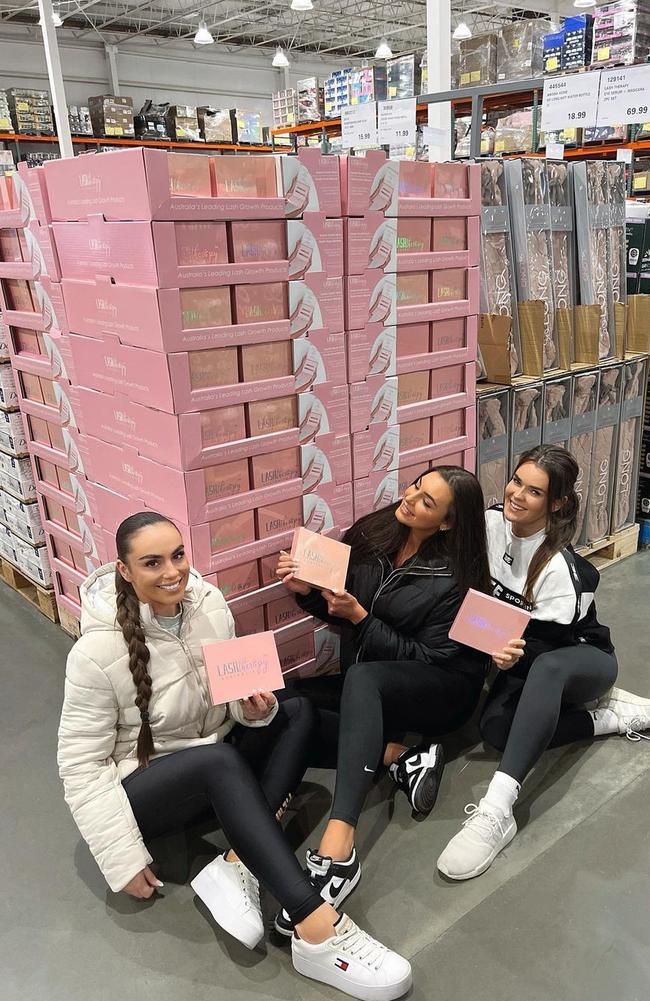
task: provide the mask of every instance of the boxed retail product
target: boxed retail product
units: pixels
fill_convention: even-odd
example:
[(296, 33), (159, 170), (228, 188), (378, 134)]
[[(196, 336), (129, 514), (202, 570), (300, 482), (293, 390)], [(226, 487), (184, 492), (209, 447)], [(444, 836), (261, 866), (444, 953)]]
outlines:
[(329, 532), (336, 528), (342, 531), (350, 527), (353, 522), (353, 488), (351, 483), (337, 484), (332, 482), (321, 484), (318, 489), (302, 496), (303, 526), (311, 531), (320, 533)]
[(18, 396), (13, 371), (10, 365), (2, 364), (0, 367), (0, 409), (7, 410), (12, 410), (18, 407)]
[(201, 137), (208, 143), (233, 143), (233, 127), (229, 109), (220, 109), (209, 106), (197, 107), (197, 114)]
[(19, 500), (26, 502), (34, 501), (36, 497), (36, 488), (29, 458), (18, 458), (0, 451), (0, 488)]
[(391, 326), (398, 324), (410, 324), (470, 315), (478, 313), (479, 297), (479, 279), (478, 268), (451, 268), (425, 272), (401, 272), (397, 274), (385, 274), (369, 271), (362, 275), (352, 275), (345, 279), (346, 313), (346, 329), (359, 330), (376, 323)]
[(335, 118), (340, 116), (342, 108), (348, 106), (350, 102), (350, 79), (353, 72), (351, 68), (344, 68), (333, 72), (324, 82), (324, 98), (325, 118)]
[(24, 327), (32, 330), (47, 331), (52, 329), (65, 333), (69, 330), (61, 292), (61, 286), (43, 275), (38, 282), (26, 281), (19, 279), (0, 279), (0, 306), (3, 310), (6, 326)]
[(621, 421), (618, 431), (618, 445), (613, 492), (613, 509), (611, 531), (617, 532), (634, 522), (641, 440), (643, 429), (643, 409), (645, 390), (647, 379), (647, 363), (644, 359), (627, 363), (623, 366), (622, 383)]
[(582, 139), (583, 129), (567, 128), (560, 130), (555, 130), (544, 132), (540, 132), (538, 138), (538, 146), (540, 150), (544, 149), (552, 142), (559, 143), (566, 147), (576, 147), (582, 144)]
[(89, 108), (85, 106), (79, 106), (71, 105), (68, 109), (68, 115), (71, 134), (78, 136), (89, 136), (93, 135), (93, 131)]
[(484, 493), (486, 507), (503, 502), (505, 487), (508, 481), (509, 471), (510, 405), (510, 389), (495, 389), (487, 391), (481, 391), (477, 397), (477, 475)]
[(292, 126), (298, 124), (298, 99), (296, 90), (292, 88), (285, 90), (272, 93), (273, 121), (274, 127)]
[(10, 88), (7, 92), (8, 101), (15, 133), (54, 135), (55, 131), (51, 108), (51, 101), (49, 92), (16, 88)]
[(230, 110), (233, 135), (233, 142), (243, 144), (261, 145), (263, 141), (262, 128), (262, 117), (260, 112), (246, 110), (238, 108)]
[(650, 53), (650, 13), (644, 0), (618, 0), (620, 1), (599, 6), (594, 12), (594, 21), (591, 66), (604, 67), (645, 61)]
[(46, 549), (42, 546), (37, 548), (11, 531), (11, 545), (16, 558), (10, 560), (23, 573), (32, 580), (46, 587), (50, 586), (52, 580), (49, 556)]
[(616, 467), (616, 459), (623, 387), (622, 366), (617, 365), (601, 369), (598, 402), (586, 515), (583, 531), (584, 541), (589, 544), (599, 541), (609, 534), (610, 530)]
[(583, 141), (585, 145), (600, 143), (611, 143), (615, 142), (620, 143), (627, 141), (627, 126), (621, 125), (611, 125), (609, 126), (602, 126), (588, 127), (583, 130)]
[(6, 524), (15, 535), (34, 546), (42, 545), (45, 541), (45, 533), (38, 505), (25, 503), (16, 499), (7, 493), (3, 493), (1, 502), (4, 510), (4, 519)]
[(151, 99), (147, 99), (138, 114), (134, 115), (134, 130), (137, 138), (157, 140), (169, 140), (171, 137), (168, 131), (166, 118), (169, 108), (169, 103), (156, 103)]
[(289, 278), (295, 280), (303, 277), (307, 273), (325, 273), (329, 278), (340, 277), (345, 273), (343, 269), (344, 257), (343, 230), (344, 220), (336, 218), (328, 218), (322, 213), (308, 213), (303, 216), (302, 220), (288, 220), (286, 226), (289, 266)]
[(562, 48), (561, 66), (564, 71), (579, 69), (588, 65), (591, 57), (593, 29), (593, 18), (591, 14), (583, 14), (565, 18), (563, 27), (564, 37)]
[(316, 122), (321, 121), (323, 114), (323, 91), (318, 77), (310, 77), (298, 81), (296, 86), (298, 99), (298, 122), (303, 123)]
[(511, 473), (515, 470), (522, 454), (541, 443), (542, 439), (543, 405), (543, 393), (544, 385), (542, 381), (519, 386), (513, 386), (511, 394), (511, 401), (510, 468)]
[(555, 305), (555, 330), (559, 355), (557, 362), (558, 367), (568, 369), (574, 357), (573, 334), (573, 309), (576, 303), (576, 280), (573, 193), (573, 187), (568, 165), (559, 161), (547, 161), (550, 213), (551, 246), (553, 266), (553, 285)]
[(543, 70), (544, 74), (552, 74), (558, 72), (562, 69), (562, 54), (565, 37), (565, 33), (563, 29), (562, 31), (545, 34), (543, 40)]
[(324, 434), (312, 442), (301, 445), (300, 450), (301, 471), (303, 480), (303, 489), (305, 493), (317, 491), (321, 483), (335, 482), (337, 485), (352, 481), (352, 466), (351, 441), (349, 436), (329, 434)]
[(350, 105), (355, 105), (387, 99), (387, 65), (378, 65), (352, 69), (349, 81), (350, 89)]
[(349, 386), (326, 383), (312, 386), (311, 390), (292, 398), (294, 407), (297, 399), (300, 443), (306, 444), (324, 435), (350, 435), (350, 405)]
[(6, 90), (0, 90), (0, 132), (11, 133), (13, 130), (13, 126), (11, 120), (11, 115), (9, 102)]
[(557, 444), (569, 450), (571, 439), (571, 426), (573, 411), (573, 376), (568, 374), (562, 377), (546, 380), (544, 384), (542, 442), (550, 444)]
[(460, 86), (465, 87), (489, 84), (497, 81), (497, 47), (498, 43), (496, 34), (489, 33), (480, 35), (461, 41), (459, 46), (460, 70)]
[(94, 134), (98, 136), (115, 137), (135, 137), (134, 119), (132, 98), (128, 97), (110, 95), (106, 96), (89, 97), (88, 103)]
[(412, 54), (404, 55), (386, 60), (387, 88), (387, 100), (412, 98), (420, 93), (420, 56), (412, 52)]
[(199, 142), (203, 141), (200, 132), (196, 106), (176, 105), (168, 108), (166, 115), (167, 130), (173, 140), (186, 142), (191, 141)]
[(276, 158), (280, 188), (286, 199), (285, 213), (287, 217), (300, 217), (306, 212), (320, 212), (329, 217), (341, 217), (341, 184), (336, 156), (324, 156), (318, 148), (302, 148), (297, 156), (282, 156)]
[(495, 154), (504, 153), (525, 153), (532, 150), (533, 130), (533, 108), (527, 108), (507, 115), (499, 115), (495, 128), (494, 139), (494, 150)]
[(15, 456), (23, 456), (27, 454), (28, 450), (27, 444), (28, 444), (23, 421), (23, 415), (18, 411), (8, 411), (0, 410), (0, 448), (6, 452)]
[[(628, 296), (639, 294), (641, 276), (644, 271), (650, 272), (650, 205), (630, 200), (626, 206), (626, 264), (627, 292)], [(644, 258), (647, 253), (647, 263)]]
[(315, 384), (324, 383), (345, 384), (347, 380), (347, 372), (345, 343), (346, 339), (344, 332), (330, 333), (322, 331), (312, 331), (310, 333), (294, 339), (292, 343), (293, 355), (293, 370), (295, 374), (295, 392), (307, 391)]
[(497, 36), (496, 51), (496, 78), (498, 82), (512, 80), (533, 78), (540, 75), (544, 71), (543, 54), (544, 37), (549, 31), (551, 22), (540, 19), (525, 19), (516, 21), (502, 27)]
[(356, 218), (345, 219), (345, 244), (346, 274), (361, 274), (368, 269), (378, 269), (388, 273), (400, 271), (421, 271), (439, 268), (476, 266), (479, 262), (479, 221), (477, 216), (450, 218), (386, 218), (379, 211)]

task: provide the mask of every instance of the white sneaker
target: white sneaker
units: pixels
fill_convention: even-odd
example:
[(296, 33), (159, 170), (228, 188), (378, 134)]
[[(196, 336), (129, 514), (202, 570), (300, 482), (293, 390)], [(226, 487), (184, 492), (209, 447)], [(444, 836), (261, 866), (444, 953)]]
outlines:
[(258, 881), (242, 862), (227, 862), (224, 855), (220, 855), (200, 871), (190, 883), (193, 889), (210, 911), (216, 922), (226, 931), (250, 949), (254, 949), (264, 937), (264, 928), (260, 904)]
[(440, 856), (437, 863), (438, 870), (450, 879), (463, 880), (478, 876), (487, 870), (499, 852), (511, 842), (517, 831), (516, 823), (512, 814), (505, 816), (493, 808), (482, 799), (478, 806), (470, 804), (464, 808), (468, 818), (463, 824), (460, 832), (454, 836)]
[(618, 721), (618, 732), (626, 735), (629, 740), (636, 741), (650, 738), (641, 732), (650, 729), (650, 700), (618, 688), (612, 688), (608, 695), (599, 701), (597, 711), (608, 709), (614, 713)]
[(347, 994), (365, 1001), (392, 1001), (401, 997), (410, 989), (412, 981), (411, 965), (408, 961), (379, 942), (357, 926), (347, 915), (342, 914), (336, 927), (336, 935), (322, 943), (316, 945), (308, 943), (294, 935), (292, 939), (292, 957), (294, 969), (302, 975), (336, 988)]

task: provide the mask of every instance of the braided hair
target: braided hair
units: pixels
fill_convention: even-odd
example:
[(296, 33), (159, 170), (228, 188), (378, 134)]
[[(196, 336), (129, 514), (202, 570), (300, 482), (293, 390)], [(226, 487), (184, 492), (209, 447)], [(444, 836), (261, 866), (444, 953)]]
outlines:
[[(148, 709), (152, 691), (152, 681), (148, 669), (150, 655), (141, 621), (139, 600), (131, 583), (129, 583), (116, 568), (115, 578), (117, 613), (116, 617), (129, 652), (129, 667), (136, 689), (135, 704), (140, 713), (141, 725), (137, 741), (137, 758), (140, 767), (146, 767), (154, 751), (154, 745)], [(148, 511), (135, 514), (126, 519), (119, 525), (116, 535), (116, 546), (118, 559), (126, 563), (130, 550), (130, 542), (133, 536), (144, 527), (163, 522), (173, 524), (169, 519), (157, 513)]]

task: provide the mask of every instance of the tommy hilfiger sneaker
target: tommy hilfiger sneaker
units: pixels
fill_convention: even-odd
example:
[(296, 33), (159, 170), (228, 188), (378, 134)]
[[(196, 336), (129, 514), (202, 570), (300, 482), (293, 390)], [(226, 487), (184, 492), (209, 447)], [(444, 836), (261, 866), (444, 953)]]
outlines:
[(191, 882), (192, 888), (210, 911), (216, 922), (226, 931), (250, 949), (254, 949), (264, 937), (264, 927), (260, 903), (258, 881), (241, 861), (227, 862), (224, 855), (220, 855), (200, 871)]
[(444, 765), (444, 752), (441, 744), (433, 743), (427, 746), (406, 749), (389, 768), (389, 773), (394, 782), (406, 795), (415, 813), (427, 816), (434, 807), (437, 797)]
[[(343, 862), (337, 861), (313, 851), (306, 852), (307, 872), (312, 884), (324, 901), (337, 909), (351, 894), (361, 879), (361, 866), (354, 847), (350, 857)], [(293, 935), (294, 926), (287, 912), (283, 908), (276, 916), (274, 924), (277, 931), (287, 937)]]
[(379, 942), (357, 926), (350, 918), (343, 914), (336, 925), (335, 936), (318, 945), (308, 943), (294, 935), (292, 939), (292, 958), (294, 969), (302, 975), (336, 988), (349, 995), (367, 1001), (395, 1001), (410, 990), (412, 979), (411, 965), (408, 961)]
[(444, 875), (451, 879), (458, 880), (470, 879), (485, 872), (499, 853), (510, 843), (517, 833), (517, 826), (512, 814), (505, 815), (482, 799), (478, 806), (471, 804), (465, 807), (465, 813), (469, 815), (462, 825), (461, 831), (452, 838), (438, 859), (437, 868)]

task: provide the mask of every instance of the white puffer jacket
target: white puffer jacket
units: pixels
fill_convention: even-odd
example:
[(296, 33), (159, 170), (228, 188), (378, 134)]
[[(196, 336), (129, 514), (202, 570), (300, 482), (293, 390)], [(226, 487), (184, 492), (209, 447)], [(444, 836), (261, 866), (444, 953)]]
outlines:
[[(58, 762), (66, 800), (78, 827), (112, 890), (119, 891), (151, 861), (121, 781), (138, 767), (136, 745), (141, 723), (135, 701), (136, 691), (129, 668), (128, 649), (116, 620), (115, 564), (97, 569), (82, 585), (82, 635), (68, 655), (64, 699), (59, 731)], [(212, 707), (201, 645), (234, 637), (234, 622), (221, 592), (192, 570), (183, 608), (181, 631), (178, 638), (158, 624), (148, 605), (140, 605), (141, 620), (150, 654), (149, 672), (153, 681), (149, 710), (156, 756), (222, 740), (237, 722), (247, 726), (267, 725), (277, 713), (277, 705), (264, 721), (246, 721), (239, 702)]]

